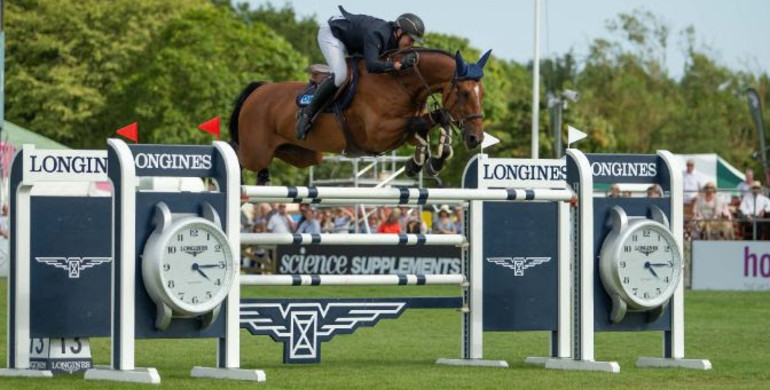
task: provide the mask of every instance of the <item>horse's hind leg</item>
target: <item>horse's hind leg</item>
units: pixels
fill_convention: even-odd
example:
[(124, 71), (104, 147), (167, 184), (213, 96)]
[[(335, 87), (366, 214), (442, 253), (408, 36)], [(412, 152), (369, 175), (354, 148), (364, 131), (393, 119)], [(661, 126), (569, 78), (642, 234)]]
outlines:
[(257, 185), (261, 185), (260, 186), (269, 184), (270, 180), (269, 170), (267, 168), (260, 170), (257, 174)]

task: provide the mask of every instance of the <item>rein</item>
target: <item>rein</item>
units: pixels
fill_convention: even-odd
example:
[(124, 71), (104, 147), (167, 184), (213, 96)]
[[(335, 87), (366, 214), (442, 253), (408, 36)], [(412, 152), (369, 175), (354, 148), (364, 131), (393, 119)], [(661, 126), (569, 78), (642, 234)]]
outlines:
[[(484, 117), (483, 113), (476, 113), (466, 114), (464, 108), (467, 99), (460, 93), (457, 82), (463, 80), (453, 76), (451, 81), (452, 85), (452, 93), (456, 94), (456, 98), (453, 104), (449, 108), (443, 107), (439, 108), (440, 113), (449, 117), (451, 126), (459, 128), (463, 128), (465, 120), (466, 121)], [(432, 105), (436, 107), (441, 106), (434, 95), (416, 63), (414, 64), (413, 69), (420, 80), (428, 96), (432, 101)], [(409, 92), (402, 79), (394, 75), (402, 89), (409, 97), (415, 107), (419, 110), (422, 106)], [(457, 119), (451, 114), (451, 110), (457, 108), (459, 103), (459, 110), (462, 116), (461, 118)], [(416, 49), (411, 52), (416, 55), (419, 64), (419, 53)]]

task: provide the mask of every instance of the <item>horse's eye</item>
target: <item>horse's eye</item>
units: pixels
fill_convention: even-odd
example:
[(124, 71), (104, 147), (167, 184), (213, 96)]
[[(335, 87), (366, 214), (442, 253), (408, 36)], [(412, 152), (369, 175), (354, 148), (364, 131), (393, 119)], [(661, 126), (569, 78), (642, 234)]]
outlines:
[(461, 95), (464, 99), (468, 99), (470, 97), (470, 93), (467, 91), (463, 91), (462, 90)]

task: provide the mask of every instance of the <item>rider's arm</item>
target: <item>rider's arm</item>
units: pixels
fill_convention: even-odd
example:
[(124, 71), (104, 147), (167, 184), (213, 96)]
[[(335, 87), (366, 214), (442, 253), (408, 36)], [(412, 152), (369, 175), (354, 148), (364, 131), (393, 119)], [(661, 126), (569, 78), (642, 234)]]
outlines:
[(364, 48), (363, 53), (367, 71), (371, 73), (382, 73), (398, 69), (391, 60), (384, 61), (380, 59), (381, 49), (383, 45), (382, 38), (375, 32), (373, 31), (366, 35), (364, 42)]

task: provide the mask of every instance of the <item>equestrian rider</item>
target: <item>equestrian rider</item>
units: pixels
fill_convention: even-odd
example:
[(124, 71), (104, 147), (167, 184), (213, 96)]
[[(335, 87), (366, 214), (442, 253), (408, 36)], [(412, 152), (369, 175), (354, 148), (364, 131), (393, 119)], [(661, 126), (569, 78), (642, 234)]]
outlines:
[(318, 111), (346, 80), (347, 70), (346, 55), (363, 55), (367, 71), (371, 73), (383, 73), (408, 67), (412, 64), (389, 60), (384, 61), (379, 58), (386, 51), (411, 47), (415, 41), (421, 42), (424, 32), (424, 25), (421, 19), (414, 14), (406, 13), (398, 17), (395, 22), (388, 22), (371, 16), (351, 14), (339, 6), (342, 15), (333, 17), (326, 23), (321, 24), (317, 38), (321, 50), (333, 75), (320, 83), (311, 101), (302, 111), (297, 123), (297, 139), (305, 140), (308, 131), (312, 128), (313, 121)]

